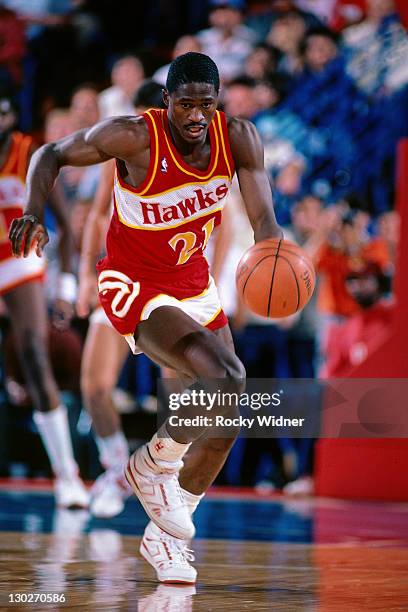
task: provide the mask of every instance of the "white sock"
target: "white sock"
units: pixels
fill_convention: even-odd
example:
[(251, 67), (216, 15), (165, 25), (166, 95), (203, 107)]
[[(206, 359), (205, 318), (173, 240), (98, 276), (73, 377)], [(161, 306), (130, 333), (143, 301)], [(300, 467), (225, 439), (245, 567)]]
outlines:
[(65, 406), (61, 405), (55, 409), (48, 412), (34, 412), (33, 419), (38, 429), (49, 458), (52, 468), (56, 476), (65, 479), (70, 479), (78, 475), (78, 467), (74, 458), (67, 414)]
[(158, 463), (159, 465), (163, 462), (167, 462), (173, 464), (182, 463), (182, 458), (188, 450), (191, 443), (183, 444), (177, 442), (170, 437), (165, 427), (165, 424), (163, 424), (147, 445), (150, 455), (154, 462)]
[(189, 510), (190, 516), (192, 516), (203, 497), (204, 497), (205, 493), (198, 495), (192, 493), (182, 488), (183, 495)]
[(96, 443), (98, 448), (100, 460), (105, 469), (110, 470), (122, 471), (128, 460), (129, 456), (129, 450), (127, 441), (122, 431), (118, 431), (113, 434), (105, 437), (95, 436)]

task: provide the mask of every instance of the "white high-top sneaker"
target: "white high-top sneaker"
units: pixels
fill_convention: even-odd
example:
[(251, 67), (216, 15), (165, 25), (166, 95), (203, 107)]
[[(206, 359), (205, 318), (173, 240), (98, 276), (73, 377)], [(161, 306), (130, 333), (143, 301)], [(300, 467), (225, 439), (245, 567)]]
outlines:
[(69, 479), (57, 478), (54, 482), (54, 490), (56, 502), (56, 505), (62, 508), (73, 509), (88, 509), (90, 496), (82, 481), (81, 481), (79, 477), (74, 477)]
[(165, 583), (179, 583), (194, 584), (196, 580), (197, 574), (195, 568), (191, 566), (189, 562), (194, 560), (194, 556), (193, 551), (189, 549), (186, 541), (170, 536), (158, 527), (153, 522), (149, 522), (144, 533), (139, 550), (144, 559), (155, 569), (158, 580)]
[(156, 464), (157, 472), (152, 469), (152, 460), (148, 454), (147, 445), (143, 445), (130, 458), (125, 473), (128, 482), (139, 499), (150, 519), (165, 532), (176, 538), (188, 540), (192, 539), (195, 533), (195, 529), (178, 480), (178, 471), (170, 467), (163, 467), (162, 463)]
[(91, 496), (90, 511), (95, 517), (102, 518), (111, 518), (121, 513), (124, 508), (125, 500), (133, 493), (130, 487), (127, 483), (122, 473), (112, 470), (108, 470), (97, 478), (91, 490)]

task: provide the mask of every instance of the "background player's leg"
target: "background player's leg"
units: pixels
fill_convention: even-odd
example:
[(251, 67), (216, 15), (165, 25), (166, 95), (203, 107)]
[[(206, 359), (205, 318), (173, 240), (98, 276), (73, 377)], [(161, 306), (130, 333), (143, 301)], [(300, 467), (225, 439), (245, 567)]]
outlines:
[(113, 328), (101, 323), (91, 323), (87, 335), (83, 353), (81, 368), (81, 388), (84, 404), (91, 416), (101, 463), (106, 470), (96, 481), (91, 492), (92, 497), (91, 510), (94, 515), (103, 518), (110, 518), (120, 513), (124, 506), (124, 500), (128, 493), (128, 488), (123, 476), (123, 472), (129, 457), (128, 444), (122, 430), (120, 418), (113, 401), (112, 394), (124, 362), (129, 352), (129, 348), (124, 338), (117, 333)]
[(81, 368), (81, 390), (85, 406), (91, 416), (95, 430), (98, 436), (102, 438), (110, 436), (121, 430), (121, 424), (119, 416), (112, 398), (112, 393), (114, 389), (124, 362), (129, 352), (129, 347), (125, 340), (114, 329), (103, 324), (91, 324), (88, 330), (83, 352)]
[(74, 458), (66, 410), (62, 403), (52, 370), (48, 350), (48, 320), (43, 287), (40, 282), (29, 282), (10, 291), (4, 297), (10, 315), (17, 351), (22, 364), (28, 390), (34, 405), (34, 418), (50, 460), (53, 470), (57, 477), (56, 488), (57, 503), (64, 506), (86, 506), (88, 502), (88, 495), (78, 476), (78, 467)]

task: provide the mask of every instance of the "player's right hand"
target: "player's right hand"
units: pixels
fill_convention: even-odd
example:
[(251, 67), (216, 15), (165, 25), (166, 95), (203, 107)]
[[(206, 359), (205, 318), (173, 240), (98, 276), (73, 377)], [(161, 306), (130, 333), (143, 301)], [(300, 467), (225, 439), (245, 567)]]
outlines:
[(45, 227), (35, 215), (25, 214), (22, 217), (13, 219), (10, 229), (9, 236), (12, 246), (13, 255), (17, 257), (27, 257), (34, 245), (38, 256), (42, 255), (43, 249), (49, 241), (48, 233)]
[(96, 276), (91, 274), (87, 275), (80, 275), (77, 299), (76, 304), (76, 310), (79, 317), (84, 318), (88, 316), (92, 308), (94, 308), (98, 301), (98, 288)]

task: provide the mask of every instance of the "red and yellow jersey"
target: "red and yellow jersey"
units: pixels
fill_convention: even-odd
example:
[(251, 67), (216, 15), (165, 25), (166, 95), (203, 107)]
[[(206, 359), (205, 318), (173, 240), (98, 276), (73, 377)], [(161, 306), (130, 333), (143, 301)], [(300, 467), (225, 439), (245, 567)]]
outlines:
[(8, 233), (11, 222), (15, 217), (21, 216), (25, 203), (25, 197), (26, 193), (25, 182), (30, 152), (33, 142), (31, 137), (17, 132), (13, 133), (8, 155), (0, 171), (0, 259), (11, 256), (11, 248), (8, 238)]
[(189, 165), (184, 161), (172, 142), (166, 110), (151, 110), (143, 114), (148, 127), (150, 136), (150, 164), (144, 181), (136, 189), (128, 184), (121, 175), (121, 166), (117, 164), (114, 185), (114, 210), (107, 236), (107, 258), (111, 266), (136, 280), (162, 281), (167, 287), (174, 282), (188, 292), (192, 289), (200, 291), (208, 286), (208, 265), (203, 253), (213, 230), (221, 221), (221, 214), (235, 169), (229, 145), (227, 123), (224, 113), (217, 111), (209, 128), (211, 151), (210, 160), (206, 170), (199, 170)]

